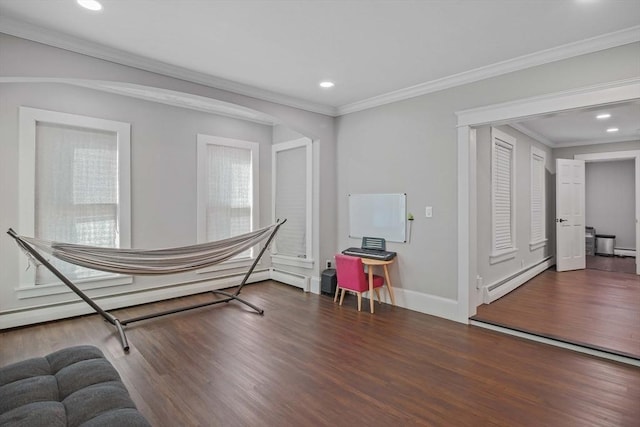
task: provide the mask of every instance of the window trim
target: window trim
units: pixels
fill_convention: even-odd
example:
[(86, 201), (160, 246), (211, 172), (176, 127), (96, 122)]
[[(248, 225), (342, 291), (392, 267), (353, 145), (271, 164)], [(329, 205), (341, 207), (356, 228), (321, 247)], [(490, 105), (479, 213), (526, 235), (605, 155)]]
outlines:
[(305, 259), (284, 255), (277, 254), (277, 245), (275, 241), (272, 247), (271, 259), (274, 263), (311, 269), (314, 264), (312, 249), (312, 219), (313, 161), (312, 140), (306, 136), (301, 138), (272, 145), (272, 217), (274, 222), (278, 219), (276, 218), (277, 166), (277, 152), (304, 147), (305, 147), (306, 173), (306, 204), (305, 208), (306, 214), (306, 225), (305, 230), (306, 236)]
[[(206, 243), (206, 194), (207, 189), (205, 184), (208, 168), (206, 150), (208, 145), (217, 145), (250, 150), (251, 154), (252, 180), (252, 199), (251, 230), (255, 230), (259, 224), (259, 143), (250, 141), (204, 134), (197, 134), (197, 181), (196, 185), (197, 189), (196, 227), (197, 243)], [(244, 268), (251, 265), (255, 259), (257, 251), (253, 250), (251, 257), (234, 258), (215, 265), (196, 270), (198, 274), (238, 268)]]
[[(516, 181), (516, 138), (492, 126), (491, 131), (491, 243), (490, 264), (494, 264), (515, 258), (517, 252), (516, 241)], [(496, 249), (496, 228), (497, 224), (496, 203), (496, 177), (497, 145), (505, 145), (510, 146), (510, 157), (511, 167), (510, 186), (511, 190), (510, 195), (510, 212), (511, 236), (509, 248)]]
[[(546, 179), (545, 175), (546, 167), (546, 152), (532, 145), (530, 153), (530, 163), (531, 167), (530, 182), (531, 193), (530, 196), (530, 239), (529, 246), (531, 251), (547, 246), (548, 239), (546, 233)], [(533, 218), (534, 214), (533, 209), (534, 183), (534, 168), (536, 164), (536, 157), (540, 158), (542, 170), (541, 177), (541, 183), (540, 187), (541, 191), (540, 197), (541, 197), (541, 226), (542, 238), (535, 240), (533, 238)]]
[[(118, 157), (118, 224), (120, 248), (131, 248), (131, 182), (130, 163), (131, 125), (128, 123), (80, 115), (20, 106), (19, 111), (19, 228), (20, 234), (33, 236), (35, 232), (35, 181), (36, 127), (38, 122), (78, 127), (116, 133)], [(18, 299), (60, 293), (62, 288), (66, 289), (66, 285), (60, 282), (39, 285), (35, 285), (35, 269), (21, 269), (19, 276)], [(107, 274), (100, 277), (79, 280), (82, 289), (107, 287), (133, 283), (132, 276), (117, 274)]]

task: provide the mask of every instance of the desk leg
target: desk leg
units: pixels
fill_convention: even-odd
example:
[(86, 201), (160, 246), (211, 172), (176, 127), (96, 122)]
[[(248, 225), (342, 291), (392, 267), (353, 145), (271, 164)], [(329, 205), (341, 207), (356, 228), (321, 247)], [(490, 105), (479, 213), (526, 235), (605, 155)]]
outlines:
[[(395, 298), (392, 284), (389, 275), (387, 265), (383, 265), (384, 272), (387, 288), (388, 289), (392, 304), (393, 305), (395, 306)], [(370, 282), (370, 286), (372, 285)]]
[(373, 270), (372, 266), (368, 266), (368, 270), (369, 288), (370, 306), (370, 310), (373, 315), (374, 312), (374, 296), (373, 291), (374, 293), (373, 282)]

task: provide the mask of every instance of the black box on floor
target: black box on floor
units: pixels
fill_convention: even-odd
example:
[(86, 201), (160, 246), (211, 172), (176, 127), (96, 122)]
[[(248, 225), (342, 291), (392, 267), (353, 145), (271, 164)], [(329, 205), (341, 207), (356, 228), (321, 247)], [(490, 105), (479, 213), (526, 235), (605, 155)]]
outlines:
[(334, 295), (336, 290), (337, 284), (337, 277), (335, 269), (327, 269), (322, 272), (321, 279), (321, 294), (325, 294)]

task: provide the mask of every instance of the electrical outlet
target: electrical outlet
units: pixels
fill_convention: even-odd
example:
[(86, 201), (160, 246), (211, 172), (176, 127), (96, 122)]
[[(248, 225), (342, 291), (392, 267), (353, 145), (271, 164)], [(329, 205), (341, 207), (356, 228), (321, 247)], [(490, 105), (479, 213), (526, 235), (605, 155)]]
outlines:
[(326, 260), (326, 268), (329, 269), (331, 268), (332, 264), (331, 260)]

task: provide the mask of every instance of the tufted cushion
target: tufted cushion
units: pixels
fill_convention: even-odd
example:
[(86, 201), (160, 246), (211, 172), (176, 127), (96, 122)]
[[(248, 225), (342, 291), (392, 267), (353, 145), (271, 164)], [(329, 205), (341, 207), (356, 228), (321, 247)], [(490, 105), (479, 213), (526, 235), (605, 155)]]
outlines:
[(149, 426), (149, 424), (137, 410), (116, 370), (104, 357), (100, 350), (92, 346), (78, 346), (61, 350), (44, 357), (26, 360), (0, 369), (0, 426), (75, 426), (92, 427), (121, 426), (128, 427)]

